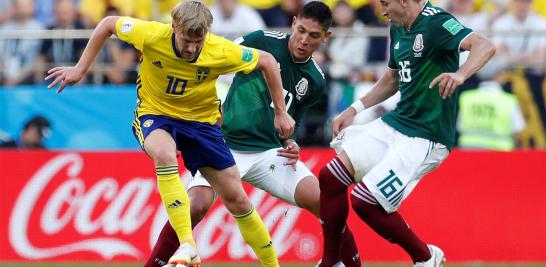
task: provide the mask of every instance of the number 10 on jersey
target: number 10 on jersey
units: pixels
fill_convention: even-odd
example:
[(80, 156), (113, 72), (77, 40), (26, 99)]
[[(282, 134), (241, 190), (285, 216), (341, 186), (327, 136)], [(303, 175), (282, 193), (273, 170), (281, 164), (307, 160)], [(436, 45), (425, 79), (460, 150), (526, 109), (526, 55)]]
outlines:
[[(187, 84), (187, 80), (180, 79), (169, 75), (167, 77), (169, 81), (166, 91), (167, 94), (171, 94), (182, 95), (185, 91)], [(180, 90), (179, 87), (179, 83), (180, 85)]]

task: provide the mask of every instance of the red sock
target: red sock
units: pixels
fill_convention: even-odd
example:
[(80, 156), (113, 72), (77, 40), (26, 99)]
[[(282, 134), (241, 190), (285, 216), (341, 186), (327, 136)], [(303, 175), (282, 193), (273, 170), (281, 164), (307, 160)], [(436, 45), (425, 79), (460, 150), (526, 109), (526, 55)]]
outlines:
[(331, 266), (340, 261), (340, 245), (342, 237), (342, 233), (345, 226), (349, 210), (347, 194), (347, 188), (353, 181), (352, 177), (348, 173), (348, 172), (339, 159), (336, 157), (320, 170), (319, 177), (320, 187), (321, 191), (320, 196), (320, 216), (324, 239), (323, 255), (321, 265), (326, 267)]
[(353, 234), (347, 224), (344, 232), (343, 230), (341, 239), (340, 250), (340, 258), (346, 267), (362, 267), (360, 257), (356, 243)]
[(160, 234), (156, 243), (155, 244), (150, 256), (144, 266), (145, 267), (161, 267), (168, 263), (169, 258), (173, 255), (180, 245), (176, 233), (168, 221), (167, 221)]
[(411, 257), (414, 263), (428, 260), (431, 256), (427, 246), (410, 228), (398, 212), (388, 213), (379, 205), (369, 203), (377, 200), (370, 201), (368, 197), (372, 195), (362, 181), (353, 190), (351, 197), (352, 206), (354, 210), (363, 221), (367, 224), (377, 233), (385, 239), (402, 247)]

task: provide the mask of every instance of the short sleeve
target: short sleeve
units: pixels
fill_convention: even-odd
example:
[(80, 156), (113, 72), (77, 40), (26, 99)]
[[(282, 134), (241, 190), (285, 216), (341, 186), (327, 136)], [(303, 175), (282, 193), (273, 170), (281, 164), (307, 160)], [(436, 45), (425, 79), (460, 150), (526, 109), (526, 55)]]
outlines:
[(224, 55), (226, 55), (226, 64), (221, 72), (226, 73), (233, 73), (242, 71), (246, 74), (250, 73), (255, 69), (258, 62), (259, 55), (256, 49), (236, 44), (230, 41), (224, 39)]
[(459, 51), (461, 42), (473, 31), (471, 29), (464, 26), (456, 19), (448, 13), (443, 13), (432, 16), (430, 25), (432, 37), (433, 35), (435, 39), (434, 45), (439, 49), (448, 51), (453, 50)]
[(146, 38), (150, 35), (152, 26), (150, 27), (153, 22), (145, 21), (129, 17), (120, 17), (116, 23), (116, 34), (119, 39), (128, 43), (134, 46), (138, 50), (142, 51)]
[(390, 37), (389, 54), (388, 67), (391, 69), (398, 69), (395, 58), (394, 57), (394, 46), (397, 45), (398, 42), (396, 36), (394, 26), (391, 25), (390, 30)]
[(258, 30), (245, 35), (239, 39), (239, 43), (238, 41), (237, 43), (245, 46), (259, 48), (257, 47), (261, 44), (260, 43), (258, 40), (261, 38), (259, 37), (263, 37), (263, 32), (262, 30)]

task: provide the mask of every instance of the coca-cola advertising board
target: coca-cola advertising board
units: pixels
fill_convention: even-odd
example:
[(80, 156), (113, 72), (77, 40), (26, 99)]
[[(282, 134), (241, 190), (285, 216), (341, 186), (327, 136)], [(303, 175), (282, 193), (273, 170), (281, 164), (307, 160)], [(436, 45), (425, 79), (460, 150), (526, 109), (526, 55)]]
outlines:
[[(141, 152), (32, 152), (0, 151), (0, 175), (2, 198), (0, 214), (0, 261), (143, 262), (148, 256), (159, 232), (167, 219), (156, 186), (153, 162)], [(473, 261), (546, 262), (546, 238), (546, 211), (543, 198), (546, 194), (546, 152), (476, 153), (455, 151), (441, 167), (423, 180), (402, 206), (401, 212), (414, 230), (425, 240), (442, 246), (451, 262)], [(320, 225), (310, 213), (284, 203), (261, 191), (244, 184), (246, 190), (269, 229), (278, 253), (282, 262), (316, 262), (320, 256), (322, 239)], [(208, 262), (246, 262), (256, 260), (242, 239), (232, 218), (218, 201), (194, 233), (201, 256)], [(383, 261), (409, 262), (409, 257), (399, 248), (381, 239), (351, 213), (349, 223), (356, 237), (364, 261)], [(300, 156), (315, 173), (335, 155), (328, 149), (305, 149)], [(181, 167), (183, 176), (188, 173)]]

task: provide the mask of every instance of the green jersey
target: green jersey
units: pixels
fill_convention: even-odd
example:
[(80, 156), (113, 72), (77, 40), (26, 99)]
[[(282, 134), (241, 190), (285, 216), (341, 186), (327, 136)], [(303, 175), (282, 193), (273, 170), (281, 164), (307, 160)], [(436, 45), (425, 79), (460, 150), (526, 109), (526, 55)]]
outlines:
[(399, 89), (401, 93), (401, 99), (396, 108), (382, 118), (389, 125), (405, 135), (412, 137), (419, 137), (443, 144), (450, 150), (455, 140), (455, 127), (457, 103), (457, 93), (444, 100), (439, 94), (438, 85), (429, 90), (429, 83), (439, 75), (446, 72), (457, 72), (459, 65), (460, 44), (472, 31), (459, 23), (453, 16), (439, 8), (434, 6), (427, 2), (409, 30), (405, 28), (392, 25), (390, 29), (391, 44), (390, 49), (389, 68), (398, 70), (399, 76)]
[[(282, 146), (282, 141), (274, 127), (274, 111), (271, 97), (261, 70), (256, 70), (248, 74), (237, 73), (230, 88), (223, 106), (224, 112), (222, 128), (226, 142), (231, 149), (242, 151), (263, 151)], [(273, 55), (277, 61), (280, 68), (287, 112), (296, 121), (296, 130), (309, 108), (319, 100), (325, 88), (325, 80), (322, 71), (312, 58), (302, 62), (297, 62), (293, 60), (288, 48), (289, 35), (285, 33), (266, 31), (256, 31), (243, 37), (241, 44), (247, 46), (263, 50)]]

